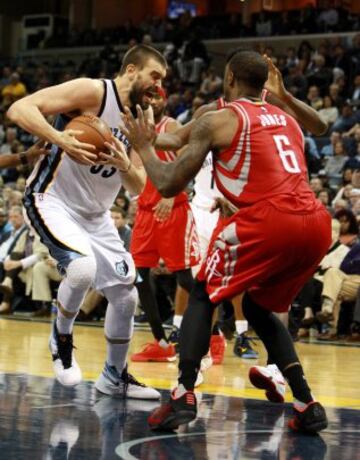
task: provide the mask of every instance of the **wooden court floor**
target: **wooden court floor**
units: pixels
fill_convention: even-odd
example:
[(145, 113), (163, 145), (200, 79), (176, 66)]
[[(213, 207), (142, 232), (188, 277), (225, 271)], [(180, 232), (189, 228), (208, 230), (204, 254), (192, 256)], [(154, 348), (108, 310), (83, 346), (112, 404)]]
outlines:
[[(330, 426), (320, 437), (293, 436), (287, 431), (286, 422), (291, 410), (290, 405), (274, 405), (264, 401), (264, 393), (251, 387), (247, 377), (249, 367), (256, 362), (265, 363), (265, 355), (260, 342), (255, 342), (261, 358), (256, 361), (247, 361), (235, 357), (232, 352), (232, 342), (228, 345), (223, 365), (213, 367), (206, 372), (204, 384), (198, 388), (200, 404), (198, 420), (189, 427), (173, 435), (159, 435), (148, 430), (145, 419), (157, 403), (134, 402), (99, 396), (94, 390), (91, 381), (95, 380), (102, 369), (105, 356), (105, 344), (102, 327), (76, 325), (74, 334), (77, 359), (83, 371), (84, 383), (74, 389), (64, 388), (53, 379), (51, 359), (47, 346), (51, 323), (8, 319), (0, 319), (0, 459), (86, 459), (125, 460), (140, 459), (268, 459), (295, 460), (360, 459), (360, 347), (328, 344), (296, 343), (312, 392), (328, 409)], [(177, 367), (176, 363), (130, 363), (130, 370), (139, 380), (163, 390), (164, 397), (176, 382)], [(141, 346), (152, 338), (149, 332), (136, 330), (130, 352), (138, 351)], [(287, 401), (292, 401), (288, 391)]]

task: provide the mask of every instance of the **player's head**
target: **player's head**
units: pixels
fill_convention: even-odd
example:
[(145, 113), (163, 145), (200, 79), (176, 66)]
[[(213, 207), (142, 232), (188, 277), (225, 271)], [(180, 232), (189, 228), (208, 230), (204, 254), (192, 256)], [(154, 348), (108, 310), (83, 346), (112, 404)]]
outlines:
[(167, 65), (165, 57), (158, 51), (154, 48), (146, 45), (138, 45), (133, 47), (125, 54), (119, 74), (121, 76), (126, 75), (131, 87), (129, 93), (129, 98), (132, 107), (138, 104), (144, 109), (147, 109), (151, 101), (152, 96), (156, 91), (158, 86), (166, 75)]
[(153, 111), (155, 119), (160, 118), (163, 116), (166, 107), (167, 101), (167, 96), (166, 92), (163, 88), (158, 86), (157, 91), (157, 92), (153, 94), (153, 96), (151, 100), (151, 104)]
[(260, 97), (260, 95), (268, 76), (268, 66), (266, 62), (259, 53), (249, 50), (238, 50), (240, 49), (234, 51), (229, 55), (225, 69), (224, 80), (224, 92), (226, 100), (230, 101), (242, 96)]

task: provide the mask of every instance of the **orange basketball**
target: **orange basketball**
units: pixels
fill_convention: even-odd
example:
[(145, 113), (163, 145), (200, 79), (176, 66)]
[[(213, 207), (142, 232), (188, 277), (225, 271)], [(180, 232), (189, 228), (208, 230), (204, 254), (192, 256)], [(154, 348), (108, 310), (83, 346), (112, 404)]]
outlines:
[(76, 139), (77, 139), (81, 142), (92, 144), (96, 147), (96, 153), (105, 152), (107, 151), (106, 145), (105, 147), (104, 142), (112, 142), (112, 133), (108, 125), (102, 120), (94, 115), (87, 114), (75, 117), (67, 124), (65, 129), (71, 129), (75, 130), (82, 131), (82, 134), (76, 135)]

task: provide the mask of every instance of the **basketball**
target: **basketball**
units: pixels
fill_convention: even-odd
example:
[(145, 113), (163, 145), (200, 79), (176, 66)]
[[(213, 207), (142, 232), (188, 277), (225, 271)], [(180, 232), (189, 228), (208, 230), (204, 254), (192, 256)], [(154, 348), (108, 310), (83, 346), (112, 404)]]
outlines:
[(104, 121), (97, 117), (88, 113), (87, 115), (81, 115), (74, 118), (66, 125), (66, 129), (71, 129), (81, 131), (83, 132), (79, 135), (76, 135), (76, 138), (81, 142), (82, 142), (94, 145), (97, 148), (95, 153), (106, 152), (107, 148), (103, 143), (112, 141), (112, 133), (108, 125)]

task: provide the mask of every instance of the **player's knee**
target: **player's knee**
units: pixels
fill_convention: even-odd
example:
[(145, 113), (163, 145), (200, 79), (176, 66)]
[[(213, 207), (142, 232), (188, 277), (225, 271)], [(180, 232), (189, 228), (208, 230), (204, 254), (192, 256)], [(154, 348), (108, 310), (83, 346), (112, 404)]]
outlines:
[(188, 270), (184, 270), (178, 271), (176, 275), (178, 284), (185, 290), (186, 290), (189, 294), (192, 289), (194, 284), (194, 281), (190, 269), (186, 269)]
[(115, 301), (111, 301), (112, 306), (119, 312), (121, 313), (121, 317), (123, 321), (130, 321), (134, 316), (136, 308), (138, 301), (138, 293), (135, 287), (131, 286), (132, 287), (122, 287), (119, 293), (118, 299)]
[(66, 273), (66, 278), (71, 287), (81, 289), (86, 289), (92, 285), (95, 280), (97, 267), (95, 258), (92, 256), (84, 256), (76, 259), (71, 262), (67, 268)]

